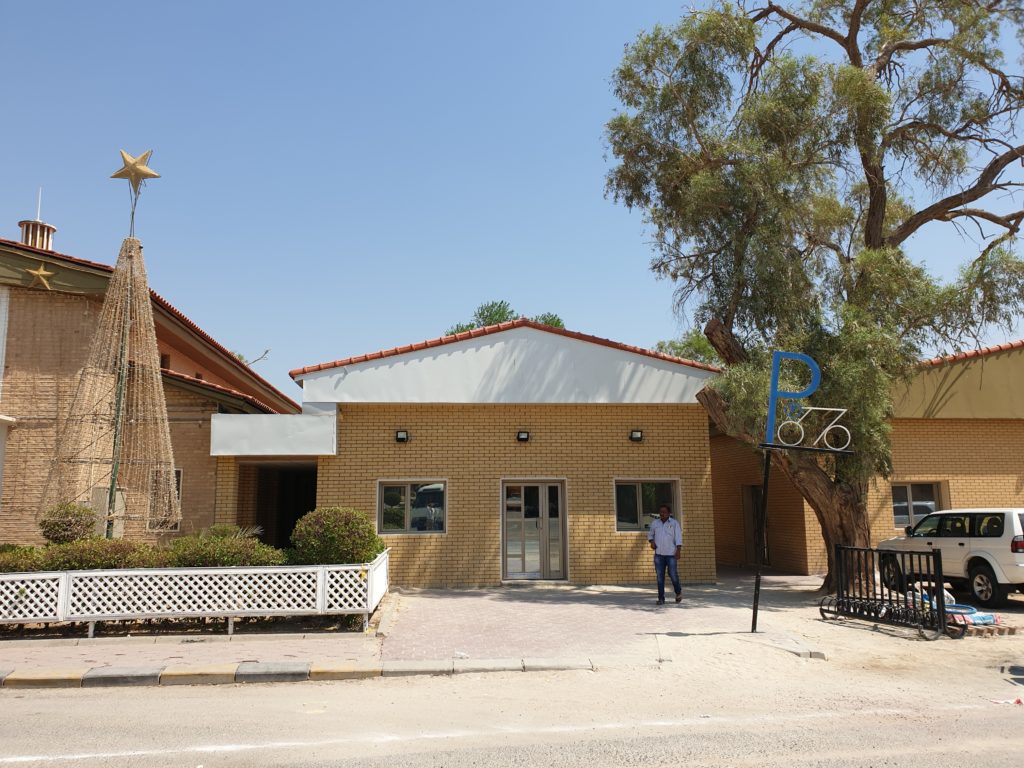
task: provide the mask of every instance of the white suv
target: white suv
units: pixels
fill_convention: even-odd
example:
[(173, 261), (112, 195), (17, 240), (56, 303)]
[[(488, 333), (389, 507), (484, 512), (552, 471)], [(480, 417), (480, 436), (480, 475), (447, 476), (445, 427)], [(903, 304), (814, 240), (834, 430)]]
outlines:
[[(906, 536), (889, 539), (879, 543), (877, 549), (904, 552), (930, 552), (933, 548), (941, 551), (943, 577), (955, 587), (966, 586), (975, 600), (987, 607), (996, 607), (1005, 603), (1009, 589), (1024, 589), (1024, 508), (980, 508), (942, 511), (930, 514), (918, 522), (916, 526), (906, 528)], [(883, 582), (892, 589), (903, 588), (905, 574), (901, 573), (898, 558), (883, 555), (878, 560)]]

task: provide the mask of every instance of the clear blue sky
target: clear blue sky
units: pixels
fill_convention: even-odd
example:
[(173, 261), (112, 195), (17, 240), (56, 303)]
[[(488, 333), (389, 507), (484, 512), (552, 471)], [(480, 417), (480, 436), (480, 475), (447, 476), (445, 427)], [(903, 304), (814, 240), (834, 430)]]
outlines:
[(118, 151), (155, 150), (149, 165), (163, 176), (144, 188), (136, 222), (153, 287), (224, 345), (253, 359), (269, 346), (271, 353), (255, 369), (292, 398), (301, 396), (287, 370), (435, 337), (487, 300), (506, 299), (522, 314), (557, 312), (569, 328), (644, 347), (679, 334), (669, 283), (656, 281), (647, 267), (651, 254), (641, 217), (604, 198), (604, 125), (617, 106), (608, 81), (628, 41), (657, 22), (672, 23), (682, 11), (680, 2), (606, 0), (400, 3), (304, 2), (57, 3), (5, 3), (0, 82), (6, 103), (0, 171), (0, 237), (18, 240), (17, 220), (34, 217), (37, 187), (43, 186), (42, 218), (57, 227), (55, 250), (112, 265), (128, 226), (128, 183), (107, 178), (120, 166)]

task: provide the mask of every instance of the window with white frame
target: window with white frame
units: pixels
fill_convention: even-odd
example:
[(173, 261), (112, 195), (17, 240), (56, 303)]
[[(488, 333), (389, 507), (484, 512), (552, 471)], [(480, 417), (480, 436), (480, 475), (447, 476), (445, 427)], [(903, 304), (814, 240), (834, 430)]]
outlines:
[(639, 531), (648, 529), (652, 520), (658, 516), (658, 509), (663, 504), (668, 504), (673, 517), (679, 519), (678, 512), (675, 508), (676, 498), (676, 483), (672, 481), (616, 481), (615, 486), (616, 520), (616, 531)]
[(915, 524), (925, 516), (939, 510), (939, 483), (910, 483), (898, 484), (894, 483), (891, 487), (894, 526), (900, 528)]
[(437, 533), (446, 531), (446, 484), (441, 481), (400, 482), (380, 481), (379, 488), (378, 530), (380, 534), (425, 533)]

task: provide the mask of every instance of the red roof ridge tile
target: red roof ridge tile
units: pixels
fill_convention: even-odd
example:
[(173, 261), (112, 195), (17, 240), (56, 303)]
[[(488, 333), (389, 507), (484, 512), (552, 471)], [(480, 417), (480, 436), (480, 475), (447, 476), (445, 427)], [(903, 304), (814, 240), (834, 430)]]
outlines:
[(162, 367), (161, 374), (166, 377), (179, 380), (241, 399), (271, 414), (281, 413), (255, 397), (239, 391), (204, 379), (200, 379), (189, 375), (168, 369)]
[(712, 365), (613, 341), (603, 338), (547, 325), (522, 317), (514, 320), (473, 329), (424, 341), (342, 359), (303, 367), (288, 372), (293, 379), (302, 375), (384, 358), (472, 339), (505, 331), (515, 328), (526, 327), (611, 348), (638, 354), (711, 372), (718, 373), (721, 369)]
[(982, 357), (1000, 352), (1018, 349), (1024, 349), (1024, 338), (972, 350), (968, 350), (943, 356), (939, 356), (924, 360), (919, 363), (919, 367), (930, 367), (942, 365), (978, 357)]
[[(299, 404), (281, 392), (233, 354), (152, 288), (150, 288), (151, 297), (162, 307), (187, 327), (220, 352), (235, 365), (254, 378), (284, 401), (290, 404), (297, 410), (301, 410)], [(58, 252), (41, 249), (18, 242), (0, 238), (0, 244), (12, 246), (36, 253), (42, 256), (64, 260), (112, 273), (115, 268), (109, 265), (82, 259)]]

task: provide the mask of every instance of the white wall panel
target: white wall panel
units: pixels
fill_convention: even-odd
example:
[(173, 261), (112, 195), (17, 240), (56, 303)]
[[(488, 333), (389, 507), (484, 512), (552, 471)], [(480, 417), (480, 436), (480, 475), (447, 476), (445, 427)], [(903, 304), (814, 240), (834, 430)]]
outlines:
[(322, 402), (487, 403), (696, 403), (695, 395), (714, 374), (704, 370), (632, 352), (530, 328), (517, 328), (481, 337), (299, 376), (305, 401)]
[(211, 455), (216, 456), (301, 456), (334, 455), (336, 451), (336, 419), (333, 415), (227, 414), (213, 414), (211, 427)]

